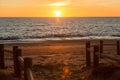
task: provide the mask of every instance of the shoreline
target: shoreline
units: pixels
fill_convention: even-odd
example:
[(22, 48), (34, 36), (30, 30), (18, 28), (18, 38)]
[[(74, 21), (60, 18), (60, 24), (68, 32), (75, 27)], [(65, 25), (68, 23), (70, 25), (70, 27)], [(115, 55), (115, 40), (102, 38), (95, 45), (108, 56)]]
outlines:
[(0, 40), (0, 43), (3, 44), (23, 44), (28, 43), (29, 44), (34, 43), (38, 43), (52, 41), (97, 41), (101, 40), (106, 41), (115, 41), (120, 40), (120, 37), (108, 38), (104, 38), (100, 37), (96, 38), (90, 38), (86, 37), (82, 38), (76, 37), (74, 38), (52, 38), (38, 39), (25, 39), (11, 40)]

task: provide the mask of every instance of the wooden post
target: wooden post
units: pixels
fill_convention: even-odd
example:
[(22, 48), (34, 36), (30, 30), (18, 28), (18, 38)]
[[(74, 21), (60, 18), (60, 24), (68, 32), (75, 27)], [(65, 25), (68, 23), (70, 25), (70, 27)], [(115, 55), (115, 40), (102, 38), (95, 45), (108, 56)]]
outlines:
[(100, 53), (103, 53), (103, 40), (100, 40)]
[(15, 50), (16, 52), (16, 56), (15, 54), (16, 58), (16, 63), (15, 61), (16, 65), (16, 72), (15, 70), (16, 74), (16, 75), (20, 80), (22, 76), (21, 64), (18, 59), (19, 56), (22, 56), (21, 49), (17, 49)]
[(118, 40), (117, 42), (117, 55), (120, 55), (120, 46), (118, 45), (120, 45)]
[(4, 44), (0, 44), (0, 69), (4, 69), (5, 68), (4, 55)]
[(91, 61), (90, 48), (90, 41), (86, 42), (86, 66), (89, 67), (91, 66)]
[(24, 80), (29, 80), (27, 76), (27, 69), (31, 69), (32, 67), (32, 58), (28, 58), (30, 57), (24, 59)]
[(16, 67), (17, 69), (16, 62), (17, 58), (16, 57), (16, 49), (18, 49), (18, 46), (13, 46), (13, 57), (14, 69), (14, 73), (17, 78), (17, 74), (16, 76), (17, 72), (17, 70)]
[(96, 67), (99, 65), (99, 46), (95, 45), (94, 47), (93, 58), (93, 66)]

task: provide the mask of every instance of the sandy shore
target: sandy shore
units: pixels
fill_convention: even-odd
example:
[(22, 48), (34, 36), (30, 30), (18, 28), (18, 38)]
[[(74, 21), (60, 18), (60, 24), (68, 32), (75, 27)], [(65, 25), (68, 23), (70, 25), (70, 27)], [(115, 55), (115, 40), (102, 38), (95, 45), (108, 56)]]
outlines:
[[(70, 80), (84, 80), (84, 77), (81, 76), (84, 76), (80, 73), (78, 72), (81, 72), (81, 68), (85, 67), (85, 46), (86, 40), (62, 40), (60, 41), (48, 41), (33, 43), (27, 43), (9, 44), (5, 45), (6, 49), (12, 49), (11, 46), (16, 46), (14, 45), (20, 46), (18, 47), (22, 49), (22, 53), (23, 57), (31, 57), (33, 58), (33, 62), (34, 68), (33, 67), (34, 73), (34, 75), (37, 80), (39, 80), (40, 77), (41, 79), (42, 80), (61, 80), (63, 78)], [(116, 53), (116, 46), (104, 46), (104, 51), (107, 52)], [(105, 43), (113, 44), (117, 43), (113, 40), (105, 40)], [(92, 45), (99, 44), (99, 42), (98, 40), (94, 40), (90, 42), (92, 42)], [(8, 62), (6, 63), (7, 65), (10, 64), (11, 66), (12, 62)], [(91, 50), (93, 50), (93, 47), (91, 47)], [(11, 54), (5, 54), (9, 56)], [(44, 68), (43, 66), (44, 64)]]
[[(18, 43), (12, 44), (8, 44), (7, 43), (6, 48), (12, 50), (12, 46), (20, 46), (18, 47), (22, 49), (23, 56), (32, 55), (40, 55), (45, 54), (43, 55), (48, 54), (61, 54), (72, 53), (76, 53), (85, 52), (85, 44), (87, 40), (57, 40), (59, 41), (55, 40), (57, 41), (46, 41), (31, 43), (20, 43), (16, 44)], [(111, 44), (115, 44), (115, 40), (104, 40), (105, 43)], [(91, 44), (92, 42), (91, 46), (92, 45), (99, 44), (99, 40), (91, 40)], [(107, 46), (107, 49), (110, 49), (111, 46)]]

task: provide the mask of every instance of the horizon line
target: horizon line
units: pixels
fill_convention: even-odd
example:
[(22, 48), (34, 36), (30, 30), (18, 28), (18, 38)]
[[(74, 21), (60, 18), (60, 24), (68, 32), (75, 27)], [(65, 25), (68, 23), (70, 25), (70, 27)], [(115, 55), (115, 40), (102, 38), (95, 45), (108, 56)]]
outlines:
[(120, 17), (120, 16), (80, 16), (76, 17), (78, 16), (72, 17), (39, 17), (35, 16), (37, 17), (33, 16), (20, 16), (22, 17), (18, 16), (2, 16), (4, 17), (0, 16), (0, 18), (83, 18), (81, 17), (86, 18), (84, 17), (89, 18), (95, 18), (99, 17), (97, 18), (102, 17), (100, 18), (104, 17), (102, 18), (107, 17), (117, 17), (115, 18), (119, 17)]

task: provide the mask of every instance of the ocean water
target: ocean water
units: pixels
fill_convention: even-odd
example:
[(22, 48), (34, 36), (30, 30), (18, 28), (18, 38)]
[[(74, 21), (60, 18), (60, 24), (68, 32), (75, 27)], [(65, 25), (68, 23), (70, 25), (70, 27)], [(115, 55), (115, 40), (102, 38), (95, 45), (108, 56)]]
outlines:
[(82, 17), (78, 18), (0, 18), (0, 42), (31, 42), (38, 41), (51, 40), (55, 40), (72, 39), (120, 39), (120, 17)]

